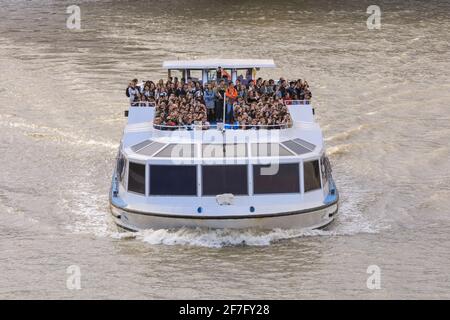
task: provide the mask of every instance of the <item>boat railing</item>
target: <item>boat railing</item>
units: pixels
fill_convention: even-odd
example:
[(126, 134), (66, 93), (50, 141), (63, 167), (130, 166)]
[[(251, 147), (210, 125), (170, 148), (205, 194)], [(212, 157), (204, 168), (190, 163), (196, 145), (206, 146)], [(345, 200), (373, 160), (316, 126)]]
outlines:
[(153, 128), (159, 130), (175, 131), (176, 130), (185, 130), (189, 131), (194, 130), (208, 130), (212, 129), (221, 130), (236, 130), (240, 129), (245, 130), (257, 130), (286, 129), (292, 127), (291, 123), (284, 124), (280, 124), (262, 125), (261, 124), (255, 125), (243, 125), (235, 123), (236, 124), (228, 124), (218, 123), (212, 124), (202, 123), (204, 124), (180, 125), (169, 125), (153, 124)]
[(311, 100), (288, 100), (283, 102), (285, 103), (283, 104), (288, 105), (309, 105), (311, 104)]
[[(246, 130), (257, 130), (284, 129), (292, 127), (292, 123), (274, 124), (259, 124), (255, 125), (249, 124), (244, 124), (246, 125), (235, 123), (230, 124), (228, 123), (213, 123), (215, 124), (201, 123), (203, 124), (179, 125), (173, 125), (153, 124), (153, 128), (159, 130), (173, 131), (176, 130), (206, 130), (210, 129), (223, 130), (235, 130), (239, 129)], [(156, 107), (156, 102), (143, 101), (130, 102), (130, 107)], [(310, 100), (291, 100), (283, 102), (286, 105), (310, 105)], [(226, 108), (224, 106), (224, 111)]]
[(130, 103), (130, 107), (154, 107), (156, 106), (156, 102), (144, 101), (135, 101), (137, 102), (132, 102)]
[[(130, 103), (130, 107), (156, 107), (156, 102), (142, 101), (135, 101), (137, 102), (132, 102)], [(287, 100), (289, 101), (284, 101), (284, 104), (287, 105), (309, 105), (311, 104), (311, 100)]]

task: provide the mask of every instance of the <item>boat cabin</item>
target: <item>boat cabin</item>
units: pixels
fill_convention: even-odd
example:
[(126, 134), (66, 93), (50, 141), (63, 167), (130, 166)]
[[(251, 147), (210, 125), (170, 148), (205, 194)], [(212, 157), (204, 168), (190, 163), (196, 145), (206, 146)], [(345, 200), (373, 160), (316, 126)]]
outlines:
[(168, 78), (172, 78), (176, 77), (180, 79), (186, 79), (190, 78), (195, 81), (200, 81), (202, 84), (218, 80), (217, 73), (217, 69), (220, 67), (223, 71), (231, 77), (227, 80), (231, 80), (234, 84), (239, 79), (245, 83), (246, 82), (256, 79), (256, 72), (260, 70), (260, 68), (274, 68), (276, 63), (271, 59), (204, 59), (202, 60), (175, 60), (163, 62), (163, 68), (168, 70)]

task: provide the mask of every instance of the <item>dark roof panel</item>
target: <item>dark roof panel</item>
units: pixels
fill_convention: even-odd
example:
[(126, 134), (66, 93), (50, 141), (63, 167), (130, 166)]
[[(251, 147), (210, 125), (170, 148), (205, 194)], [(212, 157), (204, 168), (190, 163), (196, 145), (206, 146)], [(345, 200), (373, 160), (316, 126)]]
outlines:
[(292, 140), (290, 140), (282, 143), (284, 146), (288, 148), (294, 152), (298, 155), (302, 155), (311, 152), (311, 150), (297, 143)]
[(294, 139), (293, 141), (305, 147), (311, 151), (313, 151), (315, 149), (316, 145), (313, 144), (302, 139), (296, 138), (298, 139)]
[(285, 156), (293, 156), (296, 155), (287, 149), (282, 145), (278, 143), (252, 143), (252, 156), (261, 157)]
[(141, 149), (137, 152), (139, 154), (148, 156), (152, 156), (165, 145), (165, 144), (157, 142), (153, 142), (153, 143)]
[(202, 145), (202, 157), (207, 158), (213, 158), (246, 157), (248, 156), (247, 151), (247, 144), (243, 143), (237, 143), (235, 144), (206, 144)]
[(164, 148), (154, 155), (154, 157), (161, 157), (180, 158), (178, 157), (185, 158), (191, 158), (196, 157), (197, 151), (196, 144), (169, 144)]
[(145, 147), (153, 142), (152, 140), (147, 140), (149, 139), (145, 140), (139, 143), (132, 146), (131, 147), (132, 151), (135, 152), (136, 152)]

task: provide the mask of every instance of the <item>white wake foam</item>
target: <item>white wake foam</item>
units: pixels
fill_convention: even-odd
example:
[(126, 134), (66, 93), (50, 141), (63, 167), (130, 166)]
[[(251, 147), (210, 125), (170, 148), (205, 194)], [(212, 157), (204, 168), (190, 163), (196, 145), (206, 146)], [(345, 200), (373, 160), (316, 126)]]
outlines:
[(367, 225), (361, 225), (361, 228), (348, 228), (332, 230), (311, 230), (305, 229), (301, 230), (291, 229), (279, 229), (267, 230), (245, 229), (241, 230), (229, 229), (180, 228), (178, 229), (150, 229), (137, 232), (113, 232), (109, 235), (115, 239), (135, 239), (153, 245), (181, 245), (217, 248), (232, 246), (267, 246), (280, 241), (304, 237), (325, 236), (336, 236), (351, 235), (359, 233), (375, 233), (377, 231)]
[(229, 229), (205, 229), (197, 228), (195, 229), (185, 228), (170, 230), (171, 229), (145, 230), (138, 233), (136, 238), (150, 244), (157, 245), (187, 245), (218, 248), (228, 246), (267, 246), (275, 242), (304, 236), (323, 235), (327, 234), (327, 231), (315, 230), (289, 230), (277, 229), (265, 231), (250, 229), (239, 230)]

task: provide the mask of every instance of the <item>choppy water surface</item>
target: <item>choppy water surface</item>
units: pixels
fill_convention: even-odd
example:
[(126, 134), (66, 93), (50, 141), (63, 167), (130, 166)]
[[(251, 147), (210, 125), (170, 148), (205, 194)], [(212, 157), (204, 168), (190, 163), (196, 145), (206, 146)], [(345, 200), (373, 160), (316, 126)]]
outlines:
[[(429, 298), (450, 297), (449, 257), (450, 247), (450, 104), (449, 57), (450, 3), (446, 1), (375, 1), (382, 8), (382, 29), (369, 31), (366, 26), (368, 2), (346, 1), (257, 1), (75, 1), (81, 7), (82, 30), (72, 31), (65, 27), (67, 1), (24, 1), (2, 0), (0, 10), (0, 141), (2, 173), (0, 177), (0, 298)], [(266, 77), (306, 78), (312, 86), (317, 118), (323, 129), (341, 196), (340, 214), (336, 224), (328, 230), (304, 233), (290, 230), (256, 231), (151, 230), (135, 234), (118, 233), (111, 221), (108, 210), (108, 191), (113, 162), (125, 121), (122, 116), (125, 105), (124, 88), (131, 77), (158, 79), (165, 76), (160, 64), (166, 59), (203, 57), (274, 58), (279, 68), (262, 73)], [(81, 269), (81, 291), (66, 289), (66, 267), (77, 264)], [(366, 288), (367, 267), (373, 263), (381, 268), (381, 290), (370, 290)]]

